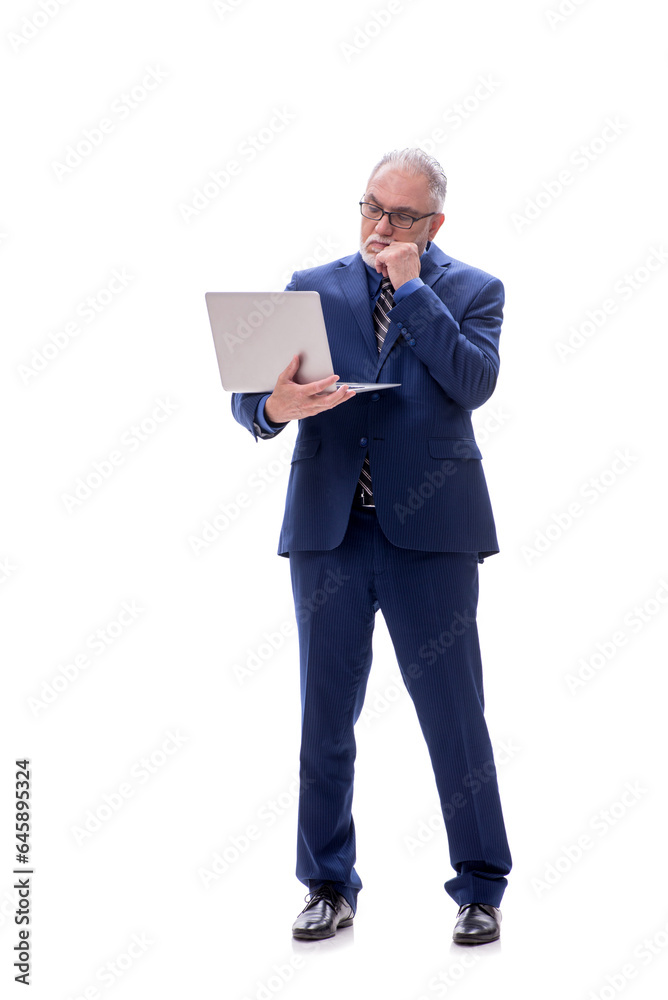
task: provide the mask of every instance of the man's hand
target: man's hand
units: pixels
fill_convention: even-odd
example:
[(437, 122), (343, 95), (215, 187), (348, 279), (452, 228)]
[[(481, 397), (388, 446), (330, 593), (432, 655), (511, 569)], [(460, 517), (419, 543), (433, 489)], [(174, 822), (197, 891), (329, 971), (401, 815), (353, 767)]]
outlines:
[(292, 359), (285, 369), (279, 374), (274, 390), (265, 403), (264, 412), (268, 419), (274, 423), (283, 423), (293, 419), (300, 419), (317, 414), (353, 397), (357, 394), (345, 385), (334, 391), (319, 395), (322, 390), (339, 380), (337, 375), (331, 375), (324, 379), (301, 385), (292, 380), (299, 367), (299, 355), (293, 355)]
[(386, 249), (377, 253), (375, 262), (376, 268), (385, 277), (389, 277), (395, 290), (407, 281), (420, 276), (421, 264), (417, 244), (410, 242), (392, 241)]

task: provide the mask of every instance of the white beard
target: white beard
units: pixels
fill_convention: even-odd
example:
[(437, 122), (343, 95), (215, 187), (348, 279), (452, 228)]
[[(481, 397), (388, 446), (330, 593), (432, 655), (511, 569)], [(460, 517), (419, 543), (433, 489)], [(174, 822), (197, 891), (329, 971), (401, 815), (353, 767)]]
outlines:
[(366, 242), (360, 237), (360, 254), (364, 262), (373, 268), (375, 268), (376, 252), (371, 251), (366, 249), (366, 243), (371, 242), (377, 242), (380, 238), (376, 236), (370, 236)]
[[(363, 261), (371, 267), (375, 268), (376, 257), (377, 253), (366, 249), (366, 243), (379, 241), (379, 236), (372, 235), (365, 243), (361, 237), (359, 251)], [(422, 240), (415, 240), (418, 250), (419, 257), (424, 253), (428, 240), (423, 238)]]

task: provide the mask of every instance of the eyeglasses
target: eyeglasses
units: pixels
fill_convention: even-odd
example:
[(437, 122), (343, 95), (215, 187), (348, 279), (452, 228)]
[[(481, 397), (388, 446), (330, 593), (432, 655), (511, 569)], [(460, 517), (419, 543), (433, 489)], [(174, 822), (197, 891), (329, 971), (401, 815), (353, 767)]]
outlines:
[(379, 221), (387, 214), (390, 225), (397, 228), (410, 229), (414, 223), (438, 213), (433, 212), (419, 217), (413, 217), (405, 213), (389, 212), (384, 211), (378, 206), (374, 204), (361, 201), (359, 203), (361, 213), (364, 217), (375, 221)]

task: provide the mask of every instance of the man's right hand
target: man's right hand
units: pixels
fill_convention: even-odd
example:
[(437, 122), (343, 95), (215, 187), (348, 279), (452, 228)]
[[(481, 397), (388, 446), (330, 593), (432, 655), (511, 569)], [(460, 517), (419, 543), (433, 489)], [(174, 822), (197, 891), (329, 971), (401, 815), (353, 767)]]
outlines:
[(282, 423), (311, 416), (329, 409), (353, 397), (356, 393), (345, 385), (334, 391), (318, 395), (322, 390), (339, 380), (336, 374), (323, 379), (301, 385), (292, 380), (299, 367), (299, 355), (293, 355), (292, 359), (285, 369), (279, 375), (274, 390), (265, 402), (264, 413), (272, 423)]

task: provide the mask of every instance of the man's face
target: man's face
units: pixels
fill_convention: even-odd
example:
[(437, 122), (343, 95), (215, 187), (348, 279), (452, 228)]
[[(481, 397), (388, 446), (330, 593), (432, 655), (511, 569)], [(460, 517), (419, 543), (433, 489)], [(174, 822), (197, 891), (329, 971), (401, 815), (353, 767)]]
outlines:
[[(404, 212), (414, 217), (426, 215), (432, 208), (427, 180), (424, 175), (412, 176), (388, 165), (379, 170), (368, 182), (363, 200), (377, 205), (386, 211)], [(412, 242), (417, 245), (419, 256), (424, 252), (427, 242), (432, 240), (443, 222), (444, 214), (436, 214), (414, 223), (409, 230), (391, 226), (386, 215), (378, 222), (362, 217), (361, 225), (360, 253), (366, 263), (375, 268), (375, 255), (392, 242)]]

